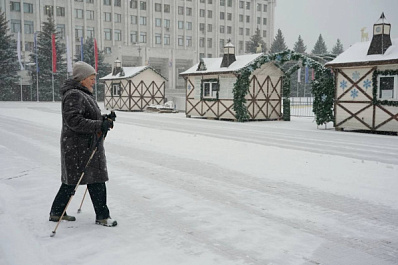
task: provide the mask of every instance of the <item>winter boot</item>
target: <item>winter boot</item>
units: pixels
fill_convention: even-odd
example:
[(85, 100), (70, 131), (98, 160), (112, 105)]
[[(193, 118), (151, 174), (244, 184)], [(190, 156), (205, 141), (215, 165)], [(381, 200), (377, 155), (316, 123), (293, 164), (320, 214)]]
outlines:
[[(62, 216), (62, 220), (70, 221), (74, 221), (77, 219), (73, 216), (70, 216), (65, 213), (63, 217)], [(51, 215), (50, 213), (49, 221), (58, 222), (60, 218), (60, 216), (55, 215)]]
[(116, 220), (112, 220), (110, 217), (106, 219), (98, 219), (96, 220), (96, 224), (105, 226), (109, 227), (113, 227), (117, 225), (117, 221)]

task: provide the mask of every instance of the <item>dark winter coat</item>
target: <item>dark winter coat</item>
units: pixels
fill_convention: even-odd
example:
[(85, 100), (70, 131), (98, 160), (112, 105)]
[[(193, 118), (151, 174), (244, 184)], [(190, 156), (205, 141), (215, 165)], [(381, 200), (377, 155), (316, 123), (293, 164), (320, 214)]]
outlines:
[[(60, 142), (61, 144), (61, 171), (62, 169), (61, 182), (70, 185), (76, 185), (94, 149), (101, 130), (102, 119), (101, 112), (91, 92), (77, 81), (69, 78), (60, 90), (62, 97), (62, 129)], [(108, 177), (105, 153), (103, 145), (103, 139), (102, 139), (94, 156), (85, 171), (84, 176), (80, 184), (86, 184), (99, 183), (107, 181)]]

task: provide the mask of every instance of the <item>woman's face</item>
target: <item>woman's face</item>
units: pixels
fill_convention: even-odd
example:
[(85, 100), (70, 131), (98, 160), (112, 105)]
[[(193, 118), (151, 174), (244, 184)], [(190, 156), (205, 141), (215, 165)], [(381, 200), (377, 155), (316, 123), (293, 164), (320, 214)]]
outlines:
[(88, 88), (88, 89), (92, 94), (93, 90), (93, 87), (96, 81), (95, 75), (94, 74), (81, 81), (81, 83), (84, 87)]

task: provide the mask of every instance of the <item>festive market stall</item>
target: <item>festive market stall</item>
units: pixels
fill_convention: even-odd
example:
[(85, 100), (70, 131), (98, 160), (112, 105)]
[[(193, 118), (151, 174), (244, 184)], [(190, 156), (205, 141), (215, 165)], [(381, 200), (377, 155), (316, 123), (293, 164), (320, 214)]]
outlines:
[[(184, 72), (179, 74), (186, 80), (186, 117), (198, 117), (220, 119), (233, 120), (237, 119), (234, 107), (235, 102), (233, 90), (239, 72), (263, 55), (261, 53), (238, 56), (235, 56), (235, 48), (229, 41), (224, 48), (224, 56), (221, 58), (202, 58), (200, 62)], [(249, 120), (275, 120), (281, 118), (281, 102), (282, 80), (283, 72), (270, 61), (252, 72), (249, 79), (250, 84), (248, 93), (245, 96), (246, 101), (245, 106), (248, 112)]]
[(165, 86), (166, 78), (164, 77), (149, 66), (129, 67), (122, 67), (120, 61), (116, 60), (112, 73), (99, 79), (105, 83), (105, 94), (104, 98), (105, 108), (110, 109), (132, 111), (142, 111), (150, 105), (165, 104)]
[(391, 40), (390, 34), (391, 26), (386, 20), (383, 13), (379, 20), (374, 24), (373, 31), (373, 37), (371, 41), (358, 43), (353, 45), (343, 53), (324, 66), (333, 68), (336, 77), (335, 88), (335, 129), (380, 131), (398, 132), (398, 39)]

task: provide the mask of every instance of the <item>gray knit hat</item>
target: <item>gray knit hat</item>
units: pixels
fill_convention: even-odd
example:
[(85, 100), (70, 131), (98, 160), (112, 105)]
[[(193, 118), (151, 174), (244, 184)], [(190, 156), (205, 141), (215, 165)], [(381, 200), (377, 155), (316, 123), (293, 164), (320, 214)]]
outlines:
[(78, 80), (76, 81), (81, 81), (94, 74), (95, 75), (96, 73), (94, 68), (90, 65), (82, 61), (79, 61), (75, 63), (73, 69), (73, 79)]

